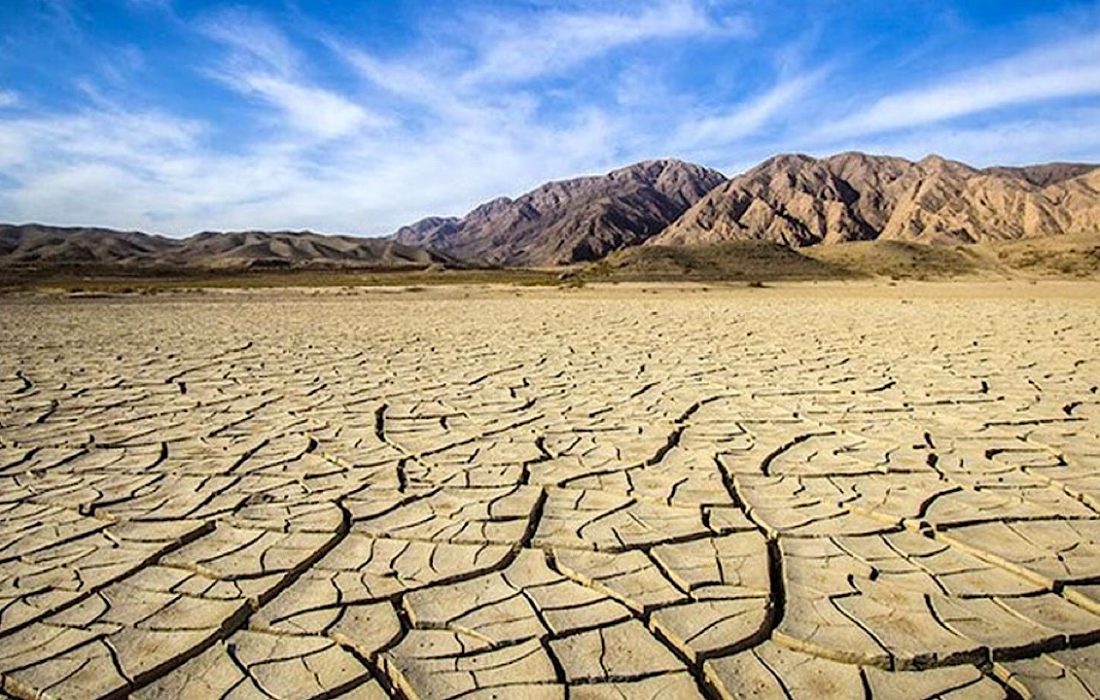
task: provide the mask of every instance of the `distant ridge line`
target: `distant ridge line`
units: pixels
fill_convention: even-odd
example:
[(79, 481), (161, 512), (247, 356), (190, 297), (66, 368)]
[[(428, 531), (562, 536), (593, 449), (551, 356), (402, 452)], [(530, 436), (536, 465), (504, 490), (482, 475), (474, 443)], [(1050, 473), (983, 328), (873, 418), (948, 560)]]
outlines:
[(0, 266), (105, 265), (137, 267), (233, 269), (324, 267), (353, 268), (395, 268), (461, 264), (542, 267), (588, 263), (636, 246), (693, 246), (742, 241), (775, 243), (794, 248), (871, 240), (953, 245), (1100, 233), (1100, 166), (1081, 162), (977, 168), (935, 155), (917, 160), (847, 151), (824, 159), (802, 154), (780, 154), (731, 179), (706, 167), (671, 158), (644, 161), (603, 174), (548, 182), (517, 198), (499, 197), (481, 204), (462, 217), (427, 217), (382, 238), (319, 234), (311, 231), (205, 231), (180, 239), (134, 231), (27, 224), (0, 224)]

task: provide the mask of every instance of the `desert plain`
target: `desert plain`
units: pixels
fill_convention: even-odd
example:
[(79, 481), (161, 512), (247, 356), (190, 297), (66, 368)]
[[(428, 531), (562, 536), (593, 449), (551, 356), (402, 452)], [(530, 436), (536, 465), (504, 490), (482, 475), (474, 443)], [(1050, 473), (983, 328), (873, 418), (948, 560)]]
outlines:
[(0, 693), (19, 698), (545, 698), (1096, 697), (1100, 681), (1100, 282), (899, 283), (778, 284), (767, 288), (621, 285), (578, 289), (457, 287), (375, 290), (259, 290), (90, 299), (13, 296), (0, 300)]

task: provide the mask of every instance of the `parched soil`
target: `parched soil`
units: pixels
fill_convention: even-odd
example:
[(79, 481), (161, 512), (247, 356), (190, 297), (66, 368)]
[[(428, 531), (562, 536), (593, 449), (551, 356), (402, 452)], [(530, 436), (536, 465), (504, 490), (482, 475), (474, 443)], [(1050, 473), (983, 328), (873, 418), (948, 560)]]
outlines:
[(419, 293), (252, 293), (55, 301), (9, 297), (0, 311), (0, 697), (273, 698), (956, 697), (1094, 697), (1100, 685), (1100, 285), (1081, 287), (814, 287), (775, 289), (424, 290)]

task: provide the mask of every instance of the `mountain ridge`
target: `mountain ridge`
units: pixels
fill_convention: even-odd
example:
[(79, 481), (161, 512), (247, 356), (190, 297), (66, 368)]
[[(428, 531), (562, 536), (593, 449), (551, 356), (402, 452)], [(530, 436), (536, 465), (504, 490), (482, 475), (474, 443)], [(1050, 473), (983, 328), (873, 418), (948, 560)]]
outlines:
[(399, 229), (392, 237), (399, 242), (432, 247), (464, 259), (506, 265), (529, 266), (569, 264), (597, 260), (616, 250), (638, 244), (662, 231), (697, 200), (726, 179), (720, 172), (698, 165), (668, 158), (641, 162), (598, 175), (549, 182), (514, 199), (502, 197), (483, 203), (461, 218), (428, 218)]
[(356, 268), (403, 268), (455, 263), (454, 259), (444, 254), (386, 239), (319, 234), (308, 231), (262, 231), (202, 232), (180, 239), (140, 232), (88, 227), (59, 227), (33, 224), (0, 224), (0, 265), (26, 267), (81, 266), (111, 266), (125, 268), (235, 269), (325, 267)]
[(1037, 237), (1100, 231), (1100, 169), (1093, 165), (1060, 163), (980, 169), (933, 154), (915, 162), (896, 157), (847, 152), (821, 159), (799, 154), (780, 154), (714, 188), (660, 234), (646, 241), (647, 245), (693, 245), (742, 240), (771, 241), (797, 247), (876, 239), (952, 244)]

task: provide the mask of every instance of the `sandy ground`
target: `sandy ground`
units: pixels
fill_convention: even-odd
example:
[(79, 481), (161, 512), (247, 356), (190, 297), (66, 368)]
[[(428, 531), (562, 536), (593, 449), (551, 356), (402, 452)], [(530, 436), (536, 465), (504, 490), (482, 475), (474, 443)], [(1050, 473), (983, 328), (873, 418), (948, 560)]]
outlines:
[(0, 302), (0, 667), (4, 693), (20, 697), (502, 697), (1006, 697), (1094, 697), (1100, 690), (1100, 284), (832, 284), (749, 289), (630, 285), (586, 289), (435, 288), (416, 291), (344, 290), (192, 294), (67, 301), (18, 296)]

